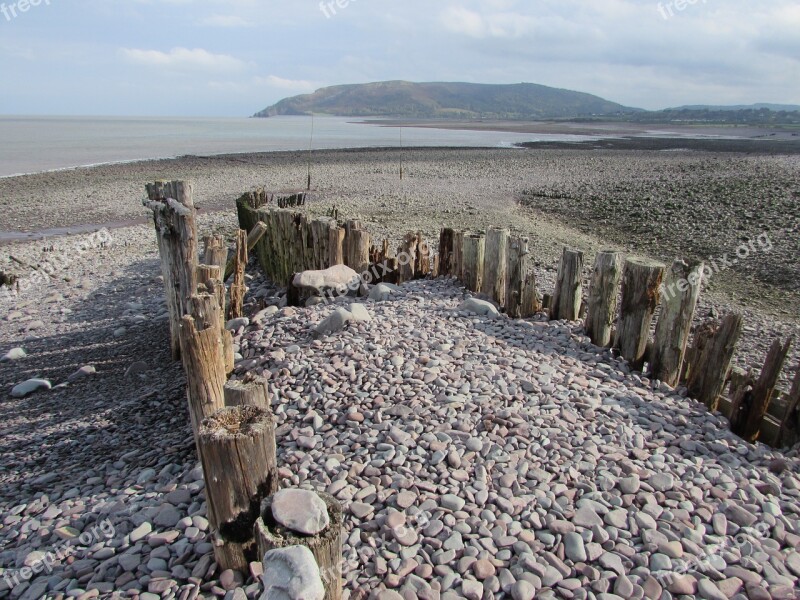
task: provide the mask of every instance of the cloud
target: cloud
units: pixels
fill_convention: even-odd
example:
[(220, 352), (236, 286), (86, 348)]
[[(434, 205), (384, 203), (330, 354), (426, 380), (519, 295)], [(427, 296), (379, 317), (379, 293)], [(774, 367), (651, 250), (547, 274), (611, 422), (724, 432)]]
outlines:
[(130, 62), (144, 66), (180, 70), (225, 71), (243, 71), (248, 67), (245, 62), (226, 54), (214, 54), (200, 48), (190, 49), (179, 47), (166, 52), (155, 50), (150, 50), (123, 48), (121, 53)]
[(451, 32), (477, 38), (518, 38), (531, 33), (535, 30), (535, 20), (530, 16), (514, 12), (503, 12), (484, 14), (459, 6), (450, 6), (441, 13), (440, 20), (444, 27)]
[(282, 78), (274, 75), (270, 75), (266, 77), (257, 77), (253, 79), (256, 83), (283, 90), (296, 91), (313, 91), (319, 86), (309, 81), (303, 80), (293, 80)]
[(253, 27), (255, 24), (241, 17), (234, 15), (212, 15), (199, 20), (198, 24), (202, 26), (226, 28), (236, 28)]

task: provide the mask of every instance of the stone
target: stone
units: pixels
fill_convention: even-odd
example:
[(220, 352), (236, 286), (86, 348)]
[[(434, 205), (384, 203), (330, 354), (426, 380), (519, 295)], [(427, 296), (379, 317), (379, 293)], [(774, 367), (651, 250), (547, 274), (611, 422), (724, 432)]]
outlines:
[(470, 298), (461, 304), (458, 308), (459, 311), (471, 312), (478, 315), (494, 317), (499, 316), (499, 312), (495, 305), (489, 302), (475, 298)]
[(263, 571), (262, 580), (264, 588), (261, 600), (324, 600), (325, 592), (319, 566), (310, 550), (303, 546), (291, 546), (285, 548), (271, 550), (266, 553), (263, 560)]
[(668, 473), (654, 473), (648, 481), (655, 491), (661, 492), (665, 492), (673, 489), (674, 485), (674, 478), (672, 474)]
[(91, 376), (96, 374), (96, 368), (91, 365), (83, 366), (74, 373), (68, 377), (68, 382), (75, 382), (80, 380)]
[(18, 348), (13, 348), (0, 358), (0, 363), (12, 362), (20, 360), (27, 357), (27, 355), (23, 348), (16, 347)]
[(456, 512), (462, 510), (466, 504), (465, 500), (453, 494), (447, 494), (440, 497), (440, 505), (444, 508), (451, 511)]
[(519, 580), (511, 587), (511, 596), (513, 600), (533, 600), (535, 596), (536, 588), (529, 582), (525, 580)]
[(489, 560), (483, 559), (475, 562), (472, 566), (473, 573), (477, 579), (483, 581), (495, 575), (496, 570), (493, 564)]
[(565, 556), (574, 562), (583, 562), (587, 560), (587, 556), (583, 538), (579, 533), (573, 532), (569, 532), (564, 535)]
[(142, 361), (136, 361), (129, 366), (126, 371), (124, 375), (125, 378), (133, 377), (147, 373), (149, 370), (148, 364)]
[(341, 307), (334, 310), (329, 316), (316, 326), (315, 333), (319, 335), (330, 335), (339, 332), (344, 328), (346, 324), (353, 320), (353, 315), (347, 310)]
[(292, 531), (308, 535), (315, 535), (325, 530), (330, 522), (327, 507), (322, 499), (313, 491), (294, 489), (284, 489), (279, 491), (273, 496), (272, 505), (272, 514), (277, 522)]
[(376, 285), (370, 290), (369, 299), (376, 302), (387, 302), (392, 294), (400, 289), (396, 286), (384, 283), (381, 283)]
[(372, 317), (365, 306), (362, 304), (354, 303), (350, 304), (349, 308), (351, 315), (351, 321), (356, 322), (368, 322), (372, 321)]
[(698, 581), (697, 590), (698, 595), (706, 600), (727, 600), (727, 596), (718, 588), (716, 584), (709, 579), (702, 579)]
[(44, 390), (45, 391), (52, 389), (52, 384), (47, 380), (35, 378), (28, 380), (13, 387), (11, 391), (11, 396), (14, 398), (24, 398), (36, 392)]
[(239, 317), (241, 318), (232, 319), (226, 322), (225, 328), (230, 331), (236, 331), (241, 328), (247, 327), (250, 323), (250, 319), (246, 317)]
[(131, 532), (129, 537), (132, 544), (134, 544), (145, 537), (152, 532), (152, 525), (148, 522), (144, 522)]
[(292, 285), (298, 289), (302, 298), (313, 296), (344, 296), (350, 291), (357, 292), (361, 282), (359, 274), (351, 268), (344, 265), (336, 265), (327, 269), (315, 271), (311, 270), (297, 273), (292, 280)]

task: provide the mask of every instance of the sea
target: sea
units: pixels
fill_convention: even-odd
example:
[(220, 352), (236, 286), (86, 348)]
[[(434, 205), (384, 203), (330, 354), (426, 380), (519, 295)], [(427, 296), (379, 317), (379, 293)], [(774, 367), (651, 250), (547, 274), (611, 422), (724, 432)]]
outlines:
[(205, 156), (221, 154), (328, 149), (411, 146), (422, 147), (495, 147), (514, 148), (518, 142), (545, 141), (586, 141), (598, 139), (591, 136), (564, 134), (533, 134), (403, 127), (365, 123), (361, 120), (337, 117), (307, 117), (275, 117), (266, 119), (222, 118), (85, 117), (0, 116), (0, 177), (104, 164), (192, 155)]

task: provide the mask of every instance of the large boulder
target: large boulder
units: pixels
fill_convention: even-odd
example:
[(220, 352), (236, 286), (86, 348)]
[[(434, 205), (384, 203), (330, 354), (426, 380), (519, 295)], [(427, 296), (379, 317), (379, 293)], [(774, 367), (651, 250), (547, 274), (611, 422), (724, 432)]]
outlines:
[(290, 284), (287, 295), (288, 304), (294, 306), (303, 306), (308, 299), (314, 297), (328, 298), (349, 295), (354, 296), (358, 294), (362, 282), (360, 276), (352, 269), (344, 265), (337, 265), (325, 270), (317, 271), (307, 271), (295, 274)]
[(325, 530), (329, 525), (330, 521), (326, 504), (315, 492), (309, 490), (295, 489), (282, 489), (275, 494), (272, 501), (272, 513), (275, 521), (292, 531), (307, 535), (315, 535)]

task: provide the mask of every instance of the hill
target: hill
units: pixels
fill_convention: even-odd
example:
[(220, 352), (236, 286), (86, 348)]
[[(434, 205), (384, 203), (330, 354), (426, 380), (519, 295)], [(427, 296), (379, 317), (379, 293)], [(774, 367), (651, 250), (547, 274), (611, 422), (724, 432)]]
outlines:
[(354, 117), (395, 117), (429, 119), (506, 119), (511, 120), (585, 117), (597, 115), (616, 115), (640, 111), (589, 94), (529, 83), (501, 85), (465, 83), (414, 83), (402, 81), (384, 82), (327, 87), (310, 94), (288, 98), (255, 114), (255, 118), (283, 115), (307, 115), (312, 113)]

